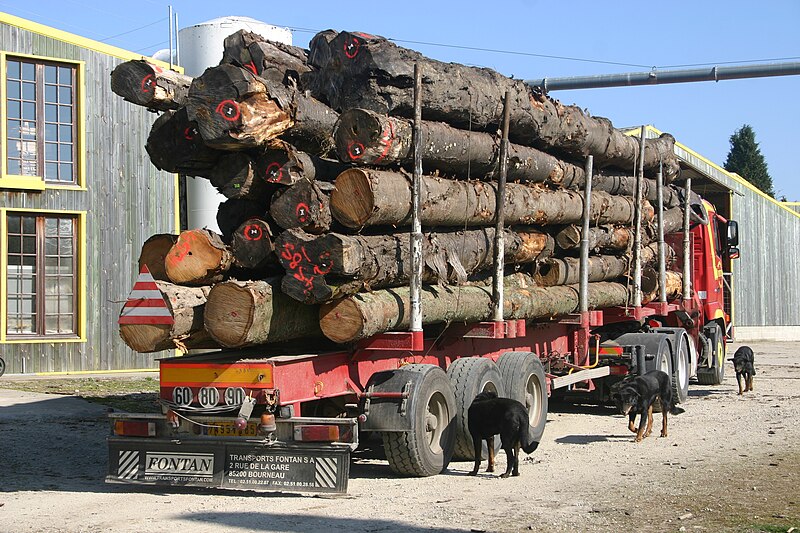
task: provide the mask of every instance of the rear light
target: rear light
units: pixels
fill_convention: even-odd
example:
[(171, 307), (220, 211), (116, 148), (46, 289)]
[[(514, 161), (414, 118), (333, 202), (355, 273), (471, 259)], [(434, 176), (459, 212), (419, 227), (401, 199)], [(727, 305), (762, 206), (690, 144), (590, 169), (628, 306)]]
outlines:
[(327, 442), (338, 441), (340, 437), (340, 433), (339, 426), (335, 425), (296, 425), (294, 428), (294, 440), (308, 442)]
[(114, 423), (114, 434), (118, 436), (127, 436), (150, 437), (156, 436), (156, 424), (152, 422), (125, 420), (116, 420)]
[(259, 428), (263, 433), (267, 433), (276, 431), (277, 427), (274, 414), (265, 413), (261, 415)]

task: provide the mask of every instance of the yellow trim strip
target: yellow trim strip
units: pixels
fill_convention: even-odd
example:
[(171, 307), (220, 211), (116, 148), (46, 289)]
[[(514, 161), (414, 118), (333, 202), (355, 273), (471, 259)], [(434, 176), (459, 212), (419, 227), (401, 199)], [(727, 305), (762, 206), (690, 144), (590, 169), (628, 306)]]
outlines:
[[(168, 69), (170, 64), (157, 60), (117, 47), (103, 43), (61, 30), (8, 14), (0, 12), (0, 23), (11, 25), (35, 33), (97, 52), (109, 55), (124, 60), (136, 60), (144, 58), (153, 63)], [(183, 68), (173, 64), (173, 69), (178, 72), (183, 73)]]
[(165, 384), (198, 383), (218, 383), (260, 385), (272, 387), (272, 366), (262, 364), (253, 367), (236, 365), (211, 365), (193, 368), (185, 365), (173, 366), (166, 366), (162, 364), (160, 381)]

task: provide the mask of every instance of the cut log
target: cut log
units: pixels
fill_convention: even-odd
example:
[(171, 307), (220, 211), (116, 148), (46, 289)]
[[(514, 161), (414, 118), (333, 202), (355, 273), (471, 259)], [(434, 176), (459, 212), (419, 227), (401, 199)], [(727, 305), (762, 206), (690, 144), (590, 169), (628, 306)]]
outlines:
[[(280, 261), (287, 273), (282, 283), (283, 292), (299, 301), (317, 303), (353, 294), (361, 290), (397, 286), (408, 282), (410, 278), (410, 235), (406, 233), (386, 235), (358, 236), (328, 233), (316, 238), (295, 229), (282, 233), (276, 241)], [(474, 230), (424, 233), (422, 246), (424, 266), (422, 278), (425, 283), (464, 283), (475, 275), (491, 268), (493, 263), (495, 228), (482, 228)], [(531, 263), (552, 254), (554, 246), (552, 237), (538, 230), (518, 228), (504, 231), (505, 264), (520, 264)]]
[(145, 265), (154, 279), (162, 281), (168, 281), (169, 279), (166, 273), (165, 264), (165, 259), (173, 245), (177, 242), (178, 235), (170, 234), (155, 234), (149, 238), (143, 243), (138, 261), (139, 272)]
[[(631, 229), (627, 227), (614, 226), (610, 225), (603, 225), (595, 227), (591, 227), (589, 233), (589, 249), (595, 251), (624, 251), (633, 245), (634, 239)], [(580, 247), (582, 234), (581, 227), (573, 224), (565, 227), (555, 234), (555, 241), (559, 248), (563, 250), (573, 250)]]
[(194, 79), (189, 92), (187, 108), (189, 118), (197, 122), (200, 133), (208, 145), (219, 149), (240, 150), (260, 146), (281, 135), (301, 149), (323, 154), (333, 147), (332, 132), (338, 115), (327, 106), (293, 88), (254, 75), (246, 69), (228, 63), (207, 69), (200, 77)]
[(227, 281), (218, 283), (212, 287), (204, 313), (206, 330), (222, 345), (228, 347), (238, 347), (320, 336), (318, 307), (301, 304), (281, 294), (277, 280), (270, 281)]
[(111, 74), (111, 88), (114, 93), (122, 97), (127, 101), (146, 108), (160, 111), (175, 110), (185, 105), (192, 77), (161, 67), (142, 59), (128, 61), (120, 64), (114, 68)]
[(170, 250), (165, 260), (166, 272), (170, 280), (176, 284), (192, 286), (208, 285), (221, 280), (229, 269), (233, 261), (233, 256), (222, 240), (221, 236), (207, 229), (194, 229), (181, 232), (175, 244)]
[(178, 348), (185, 352), (189, 349), (202, 348), (218, 348), (219, 344), (208, 335), (203, 326), (203, 310), (211, 287), (185, 287), (162, 281), (156, 281), (157, 288), (163, 295), (174, 321), (173, 325), (145, 324), (121, 324), (119, 330), (121, 338), (133, 350), (142, 353), (149, 353)]
[(223, 55), (221, 64), (228, 63), (245, 68), (257, 76), (285, 84), (293, 80), (298, 84), (302, 73), (310, 72), (311, 68), (307, 64), (307, 51), (298, 47), (266, 39), (260, 35), (246, 30), (240, 30), (225, 38), (223, 44)]
[(270, 147), (257, 157), (257, 174), (267, 182), (285, 185), (291, 185), (303, 179), (322, 181), (332, 181), (350, 166), (333, 160), (322, 158), (303, 152), (286, 143), (277, 142), (270, 143)]
[[(384, 38), (361, 33), (342, 32), (329, 41), (325, 38), (312, 40), (310, 54), (331, 57), (315, 75), (317, 80), (312, 89), (336, 110), (360, 108), (409, 118), (413, 116), (412, 84), (414, 64), (419, 64), (423, 74), (422, 114), (430, 120), (446, 122), (459, 128), (495, 131), (501, 122), (503, 96), (507, 91), (511, 93), (510, 140), (515, 143), (553, 150), (581, 158), (589, 154), (594, 155), (597, 167), (612, 166), (633, 172), (639, 153), (639, 140), (614, 128), (608, 119), (590, 116), (576, 106), (566, 106), (533, 90), (521, 81), (508, 78), (492, 70), (436, 61), (425, 57), (417, 52), (403, 48)], [(647, 140), (644, 165), (649, 169), (658, 167), (659, 161), (664, 161), (666, 182), (678, 174), (679, 168), (674, 152), (674, 138), (666, 134), (659, 139)], [(316, 52), (318, 47), (328, 47), (324, 53)]]
[(254, 217), (267, 219), (266, 215), (268, 203), (260, 201), (256, 201), (248, 199), (230, 199), (219, 205), (216, 218), (217, 224), (223, 237), (223, 242), (230, 243), (237, 228), (247, 220)]
[[(362, 339), (382, 332), (408, 329), (410, 317), (410, 302), (408, 286), (394, 289), (385, 289), (355, 295), (322, 305), (320, 309), (320, 327), (327, 337), (337, 343), (346, 343)], [(578, 306), (578, 292), (575, 286), (538, 287), (530, 276), (518, 273), (505, 279), (504, 319), (542, 319), (574, 313)], [(492, 291), (490, 287), (476, 287), (424, 286), (421, 296), (421, 304), (423, 311), (423, 324), (466, 322), (477, 322), (489, 319), (492, 314)], [(629, 292), (625, 285), (607, 282), (589, 284), (589, 299), (591, 308), (596, 308), (625, 305), (629, 298)]]
[(210, 171), (207, 177), (219, 192), (230, 199), (249, 199), (266, 206), (273, 191), (275, 188), (259, 177), (256, 163), (250, 155), (242, 152), (230, 152), (221, 157), (214, 168)]
[(175, 111), (167, 111), (156, 120), (151, 128), (145, 148), (153, 164), (159, 169), (169, 172), (179, 173), (189, 176), (206, 176), (213, 169), (223, 152), (207, 147), (202, 138), (194, 121), (189, 121), (185, 107)]
[(268, 222), (262, 218), (249, 218), (238, 227), (232, 236), (231, 251), (234, 256), (235, 265), (242, 268), (252, 270), (263, 270), (278, 263), (272, 239), (273, 234)]
[(278, 225), (285, 229), (298, 228), (313, 234), (320, 234), (329, 230), (332, 222), (329, 197), (333, 187), (332, 183), (314, 181), (303, 179), (288, 187), (278, 191), (274, 195), (270, 203), (270, 214)]
[[(331, 199), (332, 216), (344, 226), (352, 228), (381, 225), (401, 226), (410, 224), (411, 212), (411, 184), (408, 175), (398, 172), (353, 167), (337, 177)], [(496, 208), (496, 183), (459, 181), (423, 176), (421, 190), (421, 212), (422, 224), (432, 226), (470, 226), (487, 225), (493, 222)], [(550, 191), (509, 182), (506, 187), (505, 212), (505, 223), (531, 225), (575, 223), (581, 220), (583, 207), (583, 192), (561, 190)], [(603, 224), (612, 223), (630, 224), (633, 220), (634, 201), (630, 198), (598, 192), (593, 195), (591, 215), (593, 223)], [(646, 206), (643, 217), (646, 221), (652, 218), (652, 207), (645, 201)]]

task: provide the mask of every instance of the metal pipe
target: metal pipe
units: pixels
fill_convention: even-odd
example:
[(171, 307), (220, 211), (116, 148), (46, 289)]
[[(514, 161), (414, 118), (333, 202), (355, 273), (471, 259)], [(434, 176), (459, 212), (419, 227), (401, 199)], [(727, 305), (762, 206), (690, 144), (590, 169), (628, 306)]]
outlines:
[(666, 277), (664, 229), (663, 212), (663, 162), (659, 162), (659, 168), (657, 178), (657, 218), (658, 240), (658, 256), (659, 290), (659, 301), (663, 303), (667, 302), (666, 295)]
[(422, 111), (421, 80), (421, 69), (418, 63), (414, 64), (414, 112), (413, 135), (414, 167), (412, 177), (412, 211), (410, 245), (411, 272), (410, 289), (410, 332), (422, 331), (421, 296), (422, 270), (422, 234), (421, 227), (420, 204), (422, 165), (421, 138)]
[(510, 91), (506, 91), (504, 98), (502, 135), (500, 149), (500, 164), (496, 195), (496, 221), (495, 230), (494, 253), (493, 300), (493, 320), (501, 323), (504, 319), (503, 309), (504, 305), (504, 288), (503, 284), (504, 270), (504, 214), (506, 181), (507, 177), (508, 135), (510, 116)]
[(592, 186), (593, 168), (593, 155), (588, 155), (585, 164), (585, 174), (586, 178), (584, 196), (584, 202), (582, 218), (582, 227), (580, 249), (580, 268), (579, 272), (580, 276), (579, 287), (579, 312), (584, 313), (588, 312), (588, 300), (589, 256), (589, 240)]
[(691, 236), (689, 231), (690, 225), (690, 214), (691, 178), (687, 178), (685, 186), (685, 202), (683, 222), (683, 261), (682, 284), (682, 297), (685, 302), (691, 299), (691, 253), (690, 240)]
[(634, 240), (634, 307), (641, 307), (642, 302), (641, 285), (641, 277), (642, 271), (641, 256), (642, 208), (642, 196), (644, 172), (645, 137), (646, 129), (645, 125), (641, 125), (640, 146), (638, 165), (639, 167), (636, 177), (635, 219)]
[(652, 85), (678, 83), (699, 82), (795, 75), (800, 74), (800, 62), (774, 62), (758, 64), (746, 64), (730, 66), (717, 66), (692, 69), (683, 69), (659, 71), (655, 67), (649, 71), (615, 74), (585, 76), (545, 78), (539, 80), (525, 80), (525, 84), (547, 91), (595, 88)]
[(180, 50), (178, 34), (179, 27), (178, 18), (178, 14), (179, 13), (175, 12), (174, 17), (175, 44), (175, 62), (177, 66), (180, 66)]
[(172, 5), (168, 5), (168, 14), (169, 36), (169, 66), (171, 70), (173, 67), (173, 10)]

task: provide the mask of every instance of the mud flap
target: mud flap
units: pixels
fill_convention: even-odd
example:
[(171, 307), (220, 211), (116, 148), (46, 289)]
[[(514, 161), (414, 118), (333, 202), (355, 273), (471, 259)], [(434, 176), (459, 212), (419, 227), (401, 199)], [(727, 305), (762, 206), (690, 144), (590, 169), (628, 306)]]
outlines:
[(106, 482), (150, 485), (189, 486), (263, 491), (346, 493), (349, 474), (349, 451), (348, 447), (290, 446), (234, 443), (222, 441), (182, 443), (129, 438), (109, 438), (109, 467)]

